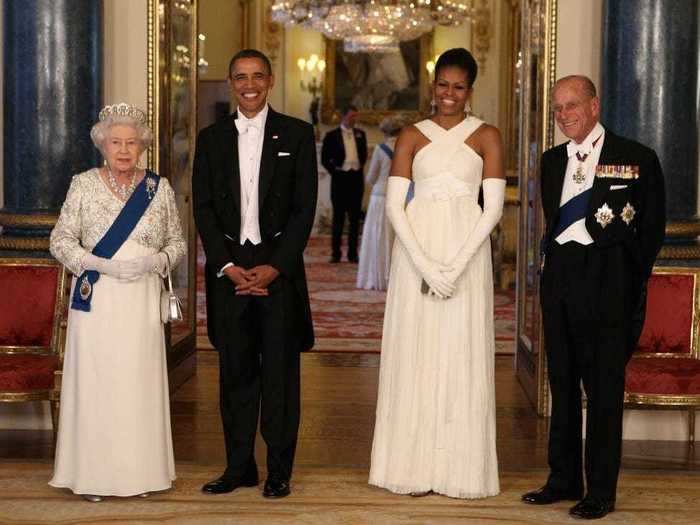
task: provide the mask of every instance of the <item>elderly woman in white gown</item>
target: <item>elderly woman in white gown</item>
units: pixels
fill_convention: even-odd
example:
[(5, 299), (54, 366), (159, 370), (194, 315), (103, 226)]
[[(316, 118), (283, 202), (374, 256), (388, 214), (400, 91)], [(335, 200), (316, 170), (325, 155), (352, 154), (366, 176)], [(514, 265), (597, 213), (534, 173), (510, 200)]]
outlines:
[(175, 266), (187, 251), (173, 192), (167, 180), (138, 167), (138, 159), (153, 139), (142, 110), (123, 103), (105, 107), (91, 132), (91, 138), (104, 157), (105, 165), (74, 176), (50, 241), (50, 252), (74, 274), (68, 322), (61, 395), (61, 405), (54, 473), (49, 485), (67, 488), (91, 501), (99, 501), (105, 496), (135, 496), (170, 488), (175, 477), (169, 410), (169, 397), (163, 327), (160, 312), (162, 278), (168, 265)]
[(386, 290), (389, 276), (391, 248), (393, 241), (392, 231), (385, 214), (385, 203), (387, 180), (390, 172), (396, 138), (404, 123), (404, 119), (398, 115), (384, 118), (379, 126), (385, 137), (385, 141), (375, 147), (365, 180), (372, 188), (363, 227), (361, 247), (356, 285), (358, 289), (375, 290)]

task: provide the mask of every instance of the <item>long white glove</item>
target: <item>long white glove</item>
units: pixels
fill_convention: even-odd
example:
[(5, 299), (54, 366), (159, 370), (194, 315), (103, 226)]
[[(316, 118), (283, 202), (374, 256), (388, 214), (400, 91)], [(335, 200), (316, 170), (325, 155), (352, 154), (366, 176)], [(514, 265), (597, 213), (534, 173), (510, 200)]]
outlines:
[(397, 236), (407, 252), (411, 260), (422, 277), (433, 291), (441, 298), (446, 298), (451, 296), (455, 289), (454, 284), (446, 277), (445, 272), (450, 271), (452, 265), (444, 265), (429, 258), (422, 250), (408, 221), (405, 211), (405, 200), (411, 181), (404, 177), (390, 176), (387, 183), (386, 208), (386, 214), (390, 221)]
[(499, 222), (502, 216), (506, 183), (506, 179), (494, 178), (486, 178), (482, 182), (484, 202), (483, 212), (466, 241), (449, 265), (453, 268), (445, 275), (453, 285), (462, 273), (475, 253), (489, 237), (491, 232)]
[(152, 272), (162, 275), (164, 273), (167, 257), (165, 253), (160, 252), (156, 254), (125, 260), (115, 260), (98, 257), (88, 252), (82, 259), (82, 267), (87, 270), (95, 270), (102, 274), (109, 275), (118, 279), (128, 281), (134, 280), (147, 273)]

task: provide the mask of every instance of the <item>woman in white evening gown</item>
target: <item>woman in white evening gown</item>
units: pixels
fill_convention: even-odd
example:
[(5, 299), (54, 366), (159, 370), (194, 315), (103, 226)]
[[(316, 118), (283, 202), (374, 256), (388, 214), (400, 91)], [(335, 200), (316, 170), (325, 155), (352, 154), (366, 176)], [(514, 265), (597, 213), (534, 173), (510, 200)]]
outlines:
[(378, 127), (384, 132), (385, 138), (384, 142), (375, 147), (365, 181), (372, 189), (364, 222), (363, 229), (356, 286), (360, 289), (373, 290), (386, 290), (389, 275), (391, 247), (393, 243), (393, 235), (385, 215), (385, 203), (386, 187), (391, 165), (396, 138), (405, 120), (398, 116), (392, 116), (384, 118)]
[(51, 486), (68, 488), (93, 503), (105, 496), (134, 496), (170, 488), (175, 475), (170, 423), (168, 382), (163, 328), (160, 311), (161, 278), (169, 261), (171, 268), (184, 256), (186, 250), (173, 191), (167, 180), (137, 167), (138, 158), (153, 138), (144, 113), (135, 107), (123, 103), (105, 107), (90, 135), (105, 159), (105, 165), (74, 176), (50, 241), (50, 252), (74, 274), (68, 320), (55, 465)]
[[(464, 113), (478, 69), (471, 53), (462, 48), (445, 51), (437, 61), (433, 89), (436, 112), (433, 117), (403, 129), (398, 139), (388, 184), (386, 210), (396, 235), (393, 252), (382, 339), (379, 389), (369, 483), (402, 494), (423, 495), (433, 492), (457, 498), (477, 498), (499, 494), (495, 420), (493, 292), (489, 234), (501, 217), (505, 187), (502, 146), (499, 130)], [(404, 209), (404, 201), (412, 177), (414, 184), (414, 199)], [(484, 210), (477, 203), (480, 186), (484, 194)]]

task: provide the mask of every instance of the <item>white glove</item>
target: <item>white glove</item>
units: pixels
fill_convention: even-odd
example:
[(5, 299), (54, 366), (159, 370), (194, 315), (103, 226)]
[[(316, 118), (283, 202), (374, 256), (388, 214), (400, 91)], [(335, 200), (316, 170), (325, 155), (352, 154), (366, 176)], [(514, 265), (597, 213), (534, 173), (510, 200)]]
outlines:
[(161, 252), (156, 254), (147, 256), (139, 257), (127, 260), (115, 260), (99, 257), (89, 253), (84, 256), (82, 260), (82, 267), (87, 270), (95, 270), (102, 274), (109, 275), (120, 280), (129, 281), (134, 280), (147, 273), (152, 272), (162, 274), (164, 272), (166, 263), (166, 255)]
[(390, 221), (396, 234), (419, 273), (436, 295), (441, 298), (446, 298), (451, 296), (455, 289), (454, 284), (448, 280), (445, 273), (451, 270), (452, 266), (439, 263), (429, 258), (422, 250), (408, 221), (405, 211), (405, 200), (411, 182), (408, 178), (396, 176), (389, 176), (387, 185), (386, 205), (386, 214)]
[(116, 278), (120, 280), (132, 280), (136, 277), (130, 277), (133, 273), (130, 268), (128, 261), (120, 261), (98, 257), (91, 253), (87, 253), (81, 260), (81, 265), (84, 270), (93, 270), (105, 275), (108, 275)]
[(450, 264), (452, 268), (446, 275), (450, 282), (454, 284), (460, 276), (475, 253), (489, 237), (491, 232), (499, 222), (502, 216), (505, 192), (506, 180), (498, 178), (485, 178), (482, 183), (484, 200), (483, 213), (476, 223), (468, 238)]

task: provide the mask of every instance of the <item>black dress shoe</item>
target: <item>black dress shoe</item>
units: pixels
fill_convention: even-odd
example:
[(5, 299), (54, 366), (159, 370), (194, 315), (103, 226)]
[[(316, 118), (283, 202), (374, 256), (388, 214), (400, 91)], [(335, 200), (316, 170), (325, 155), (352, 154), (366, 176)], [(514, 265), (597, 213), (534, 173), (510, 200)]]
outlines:
[(218, 494), (229, 493), (238, 488), (243, 487), (252, 487), (257, 486), (258, 482), (257, 470), (253, 474), (252, 470), (242, 477), (234, 478), (224, 475), (204, 485), (201, 490), (205, 493), (210, 494)]
[(340, 257), (338, 257), (332, 256), (329, 262), (333, 264), (338, 263), (340, 263)]
[(574, 516), (584, 519), (599, 519), (614, 511), (615, 506), (615, 502), (596, 498), (591, 498), (587, 497), (570, 509), (569, 513)]
[(536, 491), (528, 492), (521, 497), (522, 501), (529, 504), (542, 505), (552, 504), (564, 500), (577, 500), (581, 498), (582, 494), (579, 492), (563, 491), (554, 489), (546, 485)]
[(275, 475), (269, 475), (264, 485), (263, 496), (267, 498), (281, 498), (290, 495), (290, 487), (289, 480), (281, 476)]
[(359, 258), (356, 256), (352, 257), (348, 257), (348, 261), (351, 263), (355, 263), (355, 264), (359, 263)]

